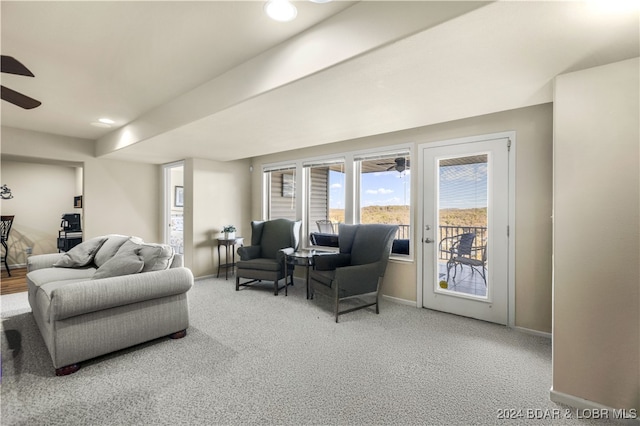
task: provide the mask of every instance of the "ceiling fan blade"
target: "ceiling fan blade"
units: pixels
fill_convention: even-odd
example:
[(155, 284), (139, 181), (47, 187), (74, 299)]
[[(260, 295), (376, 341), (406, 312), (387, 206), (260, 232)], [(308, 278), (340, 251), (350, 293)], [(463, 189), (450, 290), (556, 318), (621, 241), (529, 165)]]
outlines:
[(34, 77), (34, 74), (25, 66), (20, 62), (14, 58), (10, 56), (1, 55), (0, 64), (1, 72), (25, 76)]
[(41, 102), (6, 87), (0, 85), (0, 98), (15, 105), (25, 109), (32, 109), (37, 107), (41, 105)]

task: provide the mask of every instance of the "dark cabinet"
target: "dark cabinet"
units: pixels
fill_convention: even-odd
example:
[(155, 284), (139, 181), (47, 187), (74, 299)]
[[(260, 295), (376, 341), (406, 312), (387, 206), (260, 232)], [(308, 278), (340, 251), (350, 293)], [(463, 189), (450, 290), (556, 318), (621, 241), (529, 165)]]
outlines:
[(69, 250), (82, 242), (82, 232), (74, 231), (70, 231), (60, 230), (59, 235), (57, 241), (57, 247), (60, 252), (65, 252)]

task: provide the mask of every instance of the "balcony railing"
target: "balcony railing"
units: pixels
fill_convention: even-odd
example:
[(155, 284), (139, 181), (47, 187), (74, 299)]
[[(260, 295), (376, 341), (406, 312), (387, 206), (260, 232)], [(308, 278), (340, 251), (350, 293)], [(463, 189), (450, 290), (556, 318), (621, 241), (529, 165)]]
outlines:
[(466, 233), (474, 233), (476, 236), (474, 241), (474, 245), (472, 249), (473, 257), (480, 260), (482, 258), (483, 248), (486, 244), (487, 238), (487, 227), (469, 226), (463, 226), (447, 225), (439, 227), (439, 236), (438, 240), (439, 244), (439, 259), (444, 260), (448, 260), (450, 255), (451, 243), (455, 236)]
[[(487, 227), (473, 226), (444, 225), (439, 227), (438, 236), (438, 240), (439, 259), (444, 260), (448, 260), (450, 255), (451, 243), (454, 239), (450, 238), (465, 233), (473, 233), (476, 235), (473, 248), (472, 247), (473, 257), (478, 259), (482, 258), (483, 249), (486, 244), (487, 238)], [(400, 224), (394, 240), (410, 240), (411, 236), (411, 229), (409, 224)], [(333, 223), (334, 232), (326, 233), (336, 235), (338, 228), (337, 223)], [(334, 243), (337, 243), (337, 238)]]

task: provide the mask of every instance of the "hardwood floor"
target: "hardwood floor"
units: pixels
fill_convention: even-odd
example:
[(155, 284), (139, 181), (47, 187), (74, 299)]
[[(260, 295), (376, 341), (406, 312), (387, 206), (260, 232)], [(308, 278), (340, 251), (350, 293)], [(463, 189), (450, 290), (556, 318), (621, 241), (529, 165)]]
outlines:
[(26, 275), (27, 271), (26, 268), (11, 268), (11, 277), (9, 277), (7, 272), (3, 269), (1, 274), (0, 283), (0, 295), (10, 294), (15, 293), (27, 291), (26, 279)]

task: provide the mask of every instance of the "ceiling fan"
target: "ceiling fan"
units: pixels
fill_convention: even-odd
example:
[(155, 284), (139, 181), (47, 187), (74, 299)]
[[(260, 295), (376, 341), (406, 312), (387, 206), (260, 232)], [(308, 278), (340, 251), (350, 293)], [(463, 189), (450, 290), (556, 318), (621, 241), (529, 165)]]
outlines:
[(395, 158), (394, 163), (378, 163), (378, 165), (385, 165), (394, 164), (390, 166), (392, 167), (387, 168), (387, 171), (395, 170), (401, 173), (407, 169), (410, 165), (410, 161), (407, 159), (403, 157), (397, 157), (399, 158)]
[[(0, 86), (0, 98), (6, 101), (25, 109), (32, 109), (41, 105), (41, 102), (4, 86)], [(16, 59), (10, 56), (1, 55), (1, 72), (23, 76), (34, 77), (34, 74), (29, 69)]]

